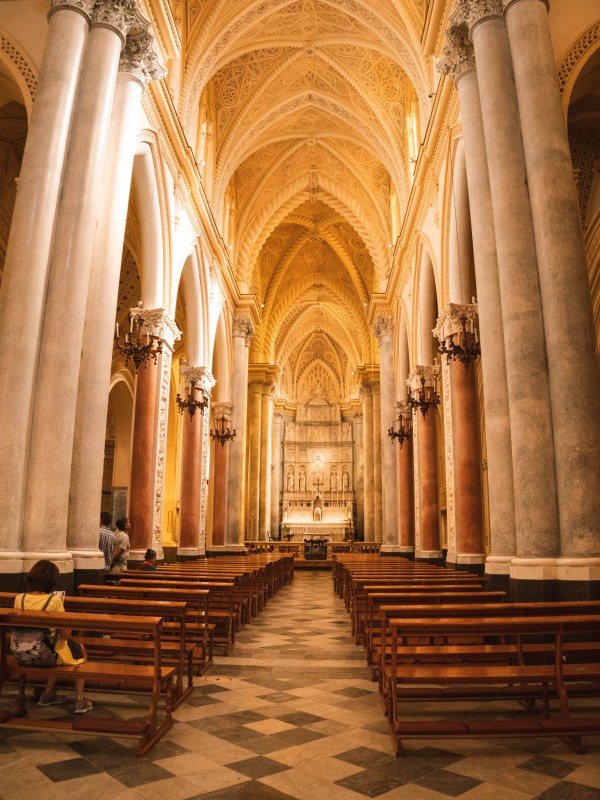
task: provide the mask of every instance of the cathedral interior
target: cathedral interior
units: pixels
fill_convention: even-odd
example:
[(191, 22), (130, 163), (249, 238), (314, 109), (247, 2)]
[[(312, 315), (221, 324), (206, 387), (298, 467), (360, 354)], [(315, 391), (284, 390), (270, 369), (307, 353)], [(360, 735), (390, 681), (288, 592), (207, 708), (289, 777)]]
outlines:
[[(291, 617), (315, 600), (307, 569), (360, 553), (467, 572), (514, 601), (596, 601), (600, 597), (600, 7), (596, 0), (111, 0), (0, 0), (0, 590), (20, 592), (29, 569), (40, 559), (52, 560), (60, 569), (59, 589), (104, 583), (106, 564), (97, 539), (101, 512), (130, 519), (130, 567), (154, 548), (159, 564), (265, 553), (291, 556), (307, 571)], [(587, 794), (505, 784), (505, 798), (600, 798), (600, 777), (578, 757)], [(316, 797), (323, 789), (255, 782), (249, 794), (218, 794), (228, 782), (214, 764), (213, 798)], [(260, 683), (244, 685), (243, 660), (204, 686), (206, 704), (226, 678), (242, 691), (233, 715), (255, 707)], [(200, 716), (170, 741), (168, 780), (175, 779), (178, 747), (202, 753)], [(369, 683), (352, 672), (347, 651), (335, 690), (348, 698), (374, 699)], [(475, 769), (444, 796), (497, 797)], [(320, 719), (316, 699), (310, 708), (314, 735), (340, 736), (343, 716)], [(327, 788), (330, 797), (380, 796), (373, 781)], [(381, 730), (364, 716), (354, 739), (383, 750)], [(263, 733), (281, 734), (280, 720), (244, 719)], [(312, 680), (298, 667), (291, 692), (304, 697)], [(285, 703), (288, 671), (269, 675)], [(262, 641), (265, 671), (279, 638)], [(441, 797), (435, 784), (412, 798)], [(291, 670), (300, 644), (288, 641)], [(385, 797), (408, 797), (390, 784)], [(193, 797), (180, 783), (174, 797)], [(236, 754), (220, 755), (219, 770)]]

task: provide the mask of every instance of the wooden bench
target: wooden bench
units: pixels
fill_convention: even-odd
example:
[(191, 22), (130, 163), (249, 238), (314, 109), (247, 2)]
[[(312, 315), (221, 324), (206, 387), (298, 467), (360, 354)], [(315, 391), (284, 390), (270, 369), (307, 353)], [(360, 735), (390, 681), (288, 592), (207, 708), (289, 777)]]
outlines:
[[(387, 710), (395, 752), (400, 752), (402, 738), (490, 736), (558, 736), (577, 752), (581, 752), (581, 735), (600, 734), (600, 717), (571, 717), (568, 697), (576, 695), (583, 686), (585, 695), (600, 696), (600, 659), (576, 661), (573, 648), (565, 648), (565, 637), (597, 635), (600, 628), (600, 614), (589, 615), (531, 616), (404, 618), (390, 620), (392, 655), (390, 663), (385, 668)], [(541, 699), (545, 716), (541, 718), (480, 720), (469, 718), (468, 710), (457, 720), (455, 711), (452, 720), (408, 720), (402, 717), (403, 703), (413, 700), (439, 701), (456, 700), (471, 701), (513, 699), (533, 710), (535, 701)], [(463, 641), (471, 643), (484, 634), (487, 644), (491, 639), (503, 649), (501, 663), (472, 664), (469, 658), (457, 658), (455, 652)], [(418, 657), (420, 646), (410, 643), (424, 638), (434, 643), (439, 652), (437, 663), (408, 663), (402, 656), (404, 647), (411, 647), (410, 658)], [(558, 699), (559, 717), (549, 717), (551, 698)], [(450, 660), (444, 661), (445, 648), (453, 648)], [(545, 652), (547, 658), (540, 658), (540, 652)]]
[[(177, 667), (163, 665), (161, 649), (162, 617), (73, 613), (55, 613), (0, 609), (0, 692), (6, 682), (15, 682), (19, 685), (17, 709), (0, 711), (0, 724), (12, 727), (49, 729), (58, 732), (72, 732), (134, 737), (138, 739), (137, 755), (145, 755), (172, 726), (173, 684)], [(19, 665), (10, 652), (10, 631), (18, 627), (43, 628), (66, 628), (82, 633), (91, 632), (118, 637), (133, 636), (153, 642), (153, 661), (149, 665), (134, 664), (125, 661), (97, 662), (89, 660), (77, 666), (32, 667)], [(149, 697), (148, 709), (143, 717), (129, 720), (98, 718), (91, 712), (89, 716), (76, 717), (73, 721), (62, 719), (28, 718), (25, 702), (26, 685), (43, 686), (51, 675), (57, 676), (59, 684), (72, 684), (77, 678), (84, 678), (88, 688), (130, 693), (141, 692)]]
[[(188, 642), (186, 635), (186, 614), (188, 607), (186, 603), (162, 601), (108, 599), (106, 598), (66, 596), (63, 600), (66, 612), (101, 614), (121, 614), (162, 617), (164, 622), (160, 642), (162, 663), (176, 665), (177, 671), (174, 684), (173, 699), (173, 709), (177, 708), (189, 695), (193, 690), (193, 680), (194, 664), (200, 662), (200, 650), (194, 642)], [(76, 636), (77, 640), (85, 646), (90, 660), (128, 660), (134, 663), (152, 663), (154, 658), (154, 645), (152, 641), (135, 636), (128, 638), (102, 636)], [(0, 597), (0, 607), (13, 608), (16, 594), (1, 592)], [(170, 625), (169, 631), (164, 627)]]

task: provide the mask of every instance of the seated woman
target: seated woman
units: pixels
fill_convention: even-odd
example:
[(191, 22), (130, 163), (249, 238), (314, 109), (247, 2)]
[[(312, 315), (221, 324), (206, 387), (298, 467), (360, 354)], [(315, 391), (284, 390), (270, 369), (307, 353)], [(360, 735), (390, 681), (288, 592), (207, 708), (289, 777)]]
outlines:
[(156, 552), (152, 549), (148, 549), (145, 554), (143, 562), (139, 564), (137, 568), (143, 570), (152, 571), (156, 571)]
[[(59, 568), (50, 560), (39, 560), (30, 570), (27, 576), (29, 591), (16, 596), (14, 603), (16, 609), (38, 611), (43, 609), (55, 613), (61, 613), (65, 611), (61, 597), (52, 594), (55, 585), (59, 575)], [(84, 647), (70, 639), (71, 631), (67, 629), (50, 629), (50, 644), (57, 656), (56, 665), (77, 665), (83, 663), (87, 657)], [(58, 676), (49, 676), (43, 695), (39, 698), (38, 705), (44, 707), (64, 703), (67, 698), (54, 692)], [(93, 708), (93, 704), (83, 696), (84, 678), (77, 678), (75, 682), (75, 714), (85, 714)]]

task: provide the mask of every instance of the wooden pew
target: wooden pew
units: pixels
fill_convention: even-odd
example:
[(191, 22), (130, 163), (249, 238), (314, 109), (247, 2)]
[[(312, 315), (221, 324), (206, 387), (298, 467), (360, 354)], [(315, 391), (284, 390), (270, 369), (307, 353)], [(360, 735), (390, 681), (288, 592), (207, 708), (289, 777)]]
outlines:
[[(573, 650), (565, 651), (565, 638), (577, 635), (587, 637), (600, 631), (600, 614), (589, 615), (468, 617), (403, 618), (390, 620), (392, 659), (386, 671), (389, 684), (387, 709), (395, 752), (400, 753), (402, 739), (428, 737), (436, 738), (480, 736), (553, 736), (562, 738), (575, 752), (582, 752), (580, 736), (600, 733), (600, 717), (573, 717), (570, 712), (569, 697), (577, 694), (582, 685), (586, 694), (600, 695), (600, 660), (576, 662), (573, 658)], [(403, 702), (424, 698), (429, 703), (445, 700), (477, 701), (513, 699), (521, 703), (526, 699), (532, 708), (535, 700), (542, 700), (545, 717), (541, 718), (481, 720), (479, 708), (476, 718), (470, 718), (468, 708), (458, 716), (454, 711), (452, 720), (409, 720), (402, 716)], [(483, 634), (505, 647), (511, 646), (513, 652), (508, 662), (474, 665), (467, 660), (412, 665), (400, 658), (404, 646), (423, 637), (436, 643), (442, 654), (446, 646), (456, 649), (462, 641), (472, 641)], [(551, 639), (551, 659), (529, 659), (523, 644), (535, 642), (546, 646)], [(559, 717), (550, 717), (551, 698), (558, 699)]]
[[(131, 736), (138, 739), (137, 755), (145, 755), (172, 726), (173, 681), (177, 667), (163, 665), (160, 645), (162, 629), (161, 617), (127, 615), (35, 612), (2, 608), (0, 612), (0, 691), (6, 682), (16, 682), (19, 686), (18, 703), (15, 711), (0, 711), (0, 726), (49, 729), (57, 732), (100, 733), (115, 736)], [(94, 632), (119, 637), (133, 636), (153, 641), (153, 662), (147, 665), (133, 664), (125, 661), (97, 662), (89, 660), (77, 666), (29, 667), (19, 665), (10, 653), (10, 631), (18, 627), (45, 628), (67, 628), (81, 632)], [(86, 687), (127, 693), (140, 691), (149, 697), (148, 707), (144, 718), (128, 720), (97, 718), (92, 710), (90, 715), (69, 720), (61, 719), (30, 718), (26, 716), (25, 693), (26, 685), (43, 686), (51, 674), (57, 676), (59, 684), (72, 684), (76, 678), (85, 678)], [(161, 695), (165, 701), (161, 709)]]

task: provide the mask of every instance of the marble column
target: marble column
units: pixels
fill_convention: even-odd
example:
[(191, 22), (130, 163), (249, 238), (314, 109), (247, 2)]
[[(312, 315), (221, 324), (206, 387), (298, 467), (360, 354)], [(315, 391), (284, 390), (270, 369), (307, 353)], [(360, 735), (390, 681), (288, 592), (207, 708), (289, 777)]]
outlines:
[(47, 285), (48, 267), (67, 145), (82, 57), (87, 39), (93, 0), (74, 0), (70, 3), (54, 0), (49, 13), (48, 27), (36, 93), (28, 129), (6, 254), (0, 294), (0, 369), (3, 377), (0, 383), (0, 459), (11, 468), (2, 470), (0, 480), (0, 571), (19, 574), (23, 571), (22, 533), (30, 421), (36, 380), (37, 358)]
[(166, 437), (171, 358), (173, 342), (181, 335), (174, 323), (161, 308), (148, 310), (134, 308), (129, 313), (143, 324), (143, 330), (163, 340), (162, 352), (156, 365), (152, 358), (137, 373), (135, 394), (130, 487), (129, 514), (131, 525), (130, 540), (131, 544), (130, 555), (132, 560), (141, 558), (148, 547), (156, 550), (158, 557), (162, 559), (162, 489), (164, 481), (164, 463), (166, 452)]
[[(195, 558), (199, 556), (201, 549), (200, 534), (201, 530), (200, 513), (202, 486), (203, 439), (204, 415), (207, 411), (197, 409), (192, 417), (187, 411), (183, 411), (183, 428), (182, 451), (180, 509), (180, 538), (177, 553), (177, 558)], [(185, 397), (192, 380), (203, 393), (204, 398), (208, 397), (215, 382), (209, 371), (204, 366), (193, 366), (180, 362), (180, 391)]]
[(382, 543), (383, 539), (382, 496), (381, 428), (381, 404), (380, 385), (379, 381), (372, 381), (372, 388), (373, 403), (372, 444), (373, 476), (373, 531), (374, 541)]
[(250, 340), (254, 334), (254, 328), (249, 313), (243, 311), (235, 314), (232, 321), (233, 355), (233, 367), (231, 379), (231, 389), (233, 402), (231, 421), (231, 427), (237, 431), (236, 438), (229, 443), (228, 504), (226, 546), (228, 550), (244, 551), (245, 491), (246, 422), (248, 387), (248, 356)]
[(261, 396), (261, 437), (260, 450), (261, 454), (260, 465), (260, 495), (258, 525), (259, 537), (262, 541), (267, 541), (267, 532), (271, 533), (270, 528), (271, 504), (271, 481), (273, 410), (273, 398), (274, 384), (266, 381), (263, 386), (263, 392)]
[[(414, 415), (414, 421), (418, 427), (418, 454), (420, 541), (415, 556), (419, 561), (439, 561), (442, 556), (440, 540), (439, 508), (438, 465), (436, 425), (436, 412), (433, 406), (425, 415), (418, 409)], [(416, 366), (410, 372), (407, 381), (412, 396), (416, 399), (421, 385), (421, 378), (425, 379), (426, 390), (436, 393), (440, 370), (440, 366)]]
[(387, 433), (395, 418), (395, 389), (393, 339), (394, 326), (392, 313), (380, 313), (375, 319), (373, 331), (378, 340), (380, 356), (380, 432), (382, 509), (382, 545), (381, 552), (397, 553), (399, 544), (398, 537), (396, 453), (393, 440), (390, 440)]
[[(95, 5), (78, 86), (54, 234), (40, 343), (31, 426), (23, 541), (26, 549), (37, 552), (51, 541), (58, 551), (65, 550), (73, 442), (81, 352), (95, 229), (98, 221), (98, 197), (101, 193), (110, 121), (120, 54), (129, 27), (137, 21), (133, 4), (105, 0)], [(56, 414), (56, 397), (60, 397), (60, 414)]]
[[(476, 362), (464, 363), (448, 358), (452, 401), (453, 479), (456, 533), (455, 554), (448, 553), (448, 561), (475, 571), (482, 571), (485, 558), (485, 548), (483, 533), (482, 486)], [(455, 344), (461, 344), (462, 330), (462, 320), (466, 320), (467, 336), (472, 329), (473, 337), (478, 329), (477, 310), (475, 305), (449, 303), (438, 318), (434, 334), (440, 342), (449, 341)]]
[(482, 356), (481, 363), (487, 451), (486, 455), (489, 487), (488, 499), (491, 548), (486, 560), (486, 574), (491, 583), (507, 588), (511, 557), (516, 553), (516, 540), (511, 436), (501, 300), (491, 195), (481, 108), (473, 47), (465, 30), (458, 26), (451, 26), (447, 33), (443, 57), (438, 67), (441, 72), (452, 76), (455, 80), (460, 102), (472, 231)]
[[(398, 476), (399, 524), (399, 554), (410, 558), (414, 557), (415, 549), (414, 491), (413, 438), (411, 434), (398, 448), (397, 454)], [(397, 415), (405, 420), (404, 428), (412, 428), (414, 423), (412, 407), (407, 402), (397, 403)]]
[(142, 95), (150, 79), (159, 79), (164, 73), (152, 49), (152, 37), (148, 34), (128, 37), (121, 57), (110, 127), (102, 197), (94, 243), (79, 375), (73, 446), (67, 537), (67, 546), (73, 557), (75, 568), (85, 582), (85, 571), (96, 568), (104, 569), (104, 561), (98, 550), (98, 525), (106, 430), (106, 423), (113, 349), (114, 315), (117, 302), (124, 236), (134, 155)]
[[(212, 535), (211, 548), (224, 548), (226, 539), (227, 513), (228, 460), (229, 448), (228, 444), (221, 445), (218, 441), (214, 441), (212, 447), (212, 458), (213, 462), (212, 473), (213, 478), (212, 527)], [(224, 416), (229, 420), (233, 406), (229, 403), (217, 403), (212, 406), (212, 427), (215, 428), (215, 420)]]
[(278, 537), (279, 535), (281, 521), (280, 512), (280, 503), (282, 487), (282, 453), (283, 431), (283, 415), (275, 412), (274, 416), (272, 448), (271, 469), (271, 501), (270, 530), (272, 538)]
[(514, 487), (517, 556), (536, 559), (557, 557), (559, 551), (558, 516), (548, 372), (536, 254), (516, 93), (505, 21), (502, 17), (502, 0), (460, 0), (459, 11), (466, 18), (475, 52), (491, 191), (498, 260), (509, 400)]
[[(576, 580), (574, 559), (581, 558), (582, 581), (590, 578), (586, 561), (600, 552), (600, 406), (600, 377), (595, 349), (594, 326), (587, 264), (581, 232), (579, 209), (573, 178), (573, 168), (558, 84), (555, 59), (547, 17), (548, 3), (544, 0), (504, 0), (509, 42), (514, 70), (538, 263), (548, 362), (561, 538), (559, 555), (570, 560), (564, 576)], [(596, 580), (600, 580), (600, 561), (596, 561)]]
[(259, 380), (249, 381), (248, 388), (248, 404), (247, 427), (248, 444), (247, 483), (247, 516), (245, 528), (245, 538), (252, 540), (259, 540), (259, 520), (260, 512), (262, 437), (261, 430), (261, 418), (263, 382)]
[(373, 467), (373, 397), (372, 386), (370, 382), (363, 382), (360, 388), (363, 407), (363, 432), (364, 482), (364, 542), (374, 542), (374, 512), (373, 489), (374, 482)]
[(364, 539), (365, 511), (364, 501), (365, 493), (364, 483), (365, 475), (365, 466), (363, 432), (363, 414), (359, 412), (355, 412), (352, 419), (353, 439), (353, 466), (354, 470), (352, 478), (352, 483), (353, 491), (351, 494), (354, 500), (355, 506), (355, 535)]

